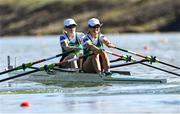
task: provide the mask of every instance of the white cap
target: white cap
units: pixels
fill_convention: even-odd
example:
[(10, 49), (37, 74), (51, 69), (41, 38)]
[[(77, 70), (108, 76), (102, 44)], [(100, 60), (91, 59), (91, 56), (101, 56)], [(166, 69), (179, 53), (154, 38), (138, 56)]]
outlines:
[(64, 26), (77, 25), (74, 19), (70, 18), (68, 20), (67, 18), (64, 22)]
[(101, 26), (102, 25), (99, 20), (100, 19), (95, 18), (91, 18), (90, 20), (89, 18), (88, 25), (94, 27), (92, 26), (99, 25)]

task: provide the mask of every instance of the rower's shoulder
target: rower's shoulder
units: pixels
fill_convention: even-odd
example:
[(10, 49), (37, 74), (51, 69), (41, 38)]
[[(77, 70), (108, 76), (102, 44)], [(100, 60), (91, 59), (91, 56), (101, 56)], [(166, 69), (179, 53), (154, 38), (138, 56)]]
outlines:
[(65, 34), (60, 34), (59, 37), (60, 40), (65, 40), (66, 38)]
[(83, 32), (76, 32), (76, 33), (78, 37), (78, 38), (83, 39), (84, 39), (85, 35)]
[(77, 35), (85, 36), (86, 35), (82, 32), (76, 32)]

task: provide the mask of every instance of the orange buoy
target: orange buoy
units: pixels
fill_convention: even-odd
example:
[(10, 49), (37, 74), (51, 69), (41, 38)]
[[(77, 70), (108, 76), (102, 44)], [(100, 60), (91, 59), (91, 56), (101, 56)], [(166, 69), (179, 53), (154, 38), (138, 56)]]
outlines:
[(30, 108), (31, 106), (30, 102), (28, 101), (23, 101), (20, 105), (21, 107)]

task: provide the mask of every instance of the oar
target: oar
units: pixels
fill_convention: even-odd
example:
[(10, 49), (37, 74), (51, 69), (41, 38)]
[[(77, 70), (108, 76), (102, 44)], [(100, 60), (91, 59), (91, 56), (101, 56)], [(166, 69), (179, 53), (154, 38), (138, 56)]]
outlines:
[[(142, 62), (139, 62), (140, 64), (150, 67), (163, 71), (177, 76), (180, 76), (180, 74), (175, 73), (167, 70), (156, 67)], [(119, 57), (123, 56), (117, 53), (113, 54), (115, 53), (108, 51), (105, 52), (109, 52), (107, 53), (114, 55), (118, 57)], [(133, 62), (137, 62), (135, 59), (131, 58), (131, 61)], [(147, 61), (149, 60), (146, 59), (142, 59)], [(121, 66), (120, 64), (119, 67)], [(121, 65), (124, 66), (126, 65)], [(130, 63), (132, 64), (134, 63)], [(128, 63), (127, 65), (129, 65)]]
[(2, 82), (16, 78), (29, 74), (34, 73), (40, 71), (44, 71), (45, 70), (46, 71), (55, 67), (56, 66), (58, 66), (64, 63), (68, 63), (73, 61), (78, 60), (85, 57), (93, 55), (95, 53), (92, 53), (85, 55), (74, 58), (67, 60), (57, 63), (50, 64), (48, 65), (44, 65), (43, 67), (37, 68), (34, 70), (30, 71), (20, 74), (6, 78), (0, 80), (0, 82)]
[(110, 68), (114, 68), (119, 67), (132, 65), (141, 63), (146, 62), (147, 62), (147, 60), (143, 60), (145, 59), (133, 62), (121, 64), (111, 65)]
[(121, 57), (117, 59), (112, 61), (113, 62), (120, 60), (123, 60), (127, 62), (131, 61), (131, 56), (127, 55), (121, 55), (118, 53), (112, 52), (107, 50), (103, 50), (105, 51), (109, 54), (119, 57)]
[(118, 59), (110, 60), (110, 64), (111, 63), (119, 61), (122, 61), (124, 59), (120, 58), (116, 58)]
[(0, 75), (13, 71), (23, 69), (25, 69), (32, 66), (32, 65), (40, 63), (46, 61), (59, 57), (63, 55), (68, 54), (74, 52), (74, 50), (71, 51), (62, 53), (48, 58), (39, 60), (34, 62), (30, 62), (25, 64), (23, 64), (20, 66), (18, 66), (12, 69), (1, 72), (0, 71)]
[(140, 57), (144, 58), (148, 60), (152, 60), (153, 59), (152, 63), (153, 62), (157, 62), (174, 68), (180, 69), (180, 67), (175, 66), (167, 63), (159, 60), (154, 57), (146, 56), (142, 54), (137, 53), (132, 51), (123, 49), (121, 48), (115, 47), (115, 49), (129, 53)]
[(148, 64), (142, 63), (140, 63), (140, 64), (150, 67), (163, 71), (177, 76), (180, 76), (180, 74), (175, 73), (164, 69), (162, 69), (158, 67), (153, 66)]

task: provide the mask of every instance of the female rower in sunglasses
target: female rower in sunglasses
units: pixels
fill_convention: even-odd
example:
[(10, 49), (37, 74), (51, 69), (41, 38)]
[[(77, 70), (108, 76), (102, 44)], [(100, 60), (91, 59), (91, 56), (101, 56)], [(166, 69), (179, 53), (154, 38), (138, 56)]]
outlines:
[(102, 25), (97, 18), (93, 18), (88, 21), (88, 25), (89, 31), (86, 35), (83, 40), (84, 48), (84, 54), (92, 52), (96, 53), (95, 54), (91, 56), (87, 57), (83, 64), (83, 68), (84, 72), (93, 73), (100, 73), (98, 74), (105, 73), (106, 75), (110, 75), (111, 74), (110, 69), (110, 64), (109, 59), (106, 52), (103, 49), (103, 44), (110, 48), (114, 48), (116, 46), (110, 42), (105, 35), (101, 34), (100, 32), (100, 28)]
[[(62, 35), (60, 37), (60, 42), (63, 54), (64, 52), (68, 52), (74, 50), (75, 52), (64, 55), (62, 57), (60, 60), (61, 63), (62, 61), (74, 58), (83, 54), (82, 45), (82, 38), (84, 37), (84, 33), (80, 32), (76, 32), (76, 27), (77, 25), (75, 21), (74, 20), (74, 19), (69, 18), (64, 21), (64, 31)], [(81, 71), (82, 67), (82, 59), (77, 62), (78, 61), (74, 61), (70, 63), (66, 63), (61, 65), (60, 67), (67, 68), (80, 68)]]

